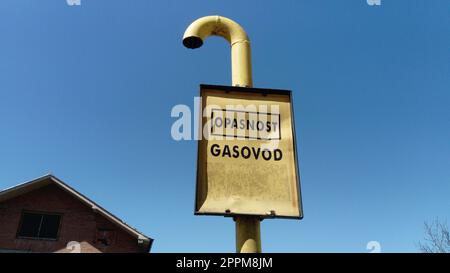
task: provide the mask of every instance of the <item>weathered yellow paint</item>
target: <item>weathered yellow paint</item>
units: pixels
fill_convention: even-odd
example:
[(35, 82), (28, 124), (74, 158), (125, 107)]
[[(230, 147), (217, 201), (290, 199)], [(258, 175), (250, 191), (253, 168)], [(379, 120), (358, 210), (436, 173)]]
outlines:
[[(290, 95), (275, 92), (269, 94), (263, 93), (249, 92), (250, 88), (239, 88), (243, 91), (219, 90), (212, 86), (201, 88), (203, 116), (200, 128), (204, 128), (204, 138), (199, 141), (198, 156), (196, 214), (256, 215), (264, 218), (279, 217), (300, 218), (298, 179), (297, 175), (293, 128), (293, 122)], [(240, 119), (250, 120), (253, 113), (259, 110), (258, 119), (262, 119), (265, 112), (269, 122), (273, 117), (277, 124), (277, 130), (269, 133), (257, 136), (264, 139), (245, 138), (256, 131), (241, 129), (226, 129), (214, 125), (215, 118), (223, 118), (236, 113), (216, 109), (227, 109), (226, 105), (241, 106), (240, 116), (232, 116)], [(262, 153), (254, 152), (266, 149), (274, 151), (278, 150), (281, 156), (275, 161), (275, 152), (270, 153), (271, 159), (265, 160)], [(243, 148), (249, 150), (249, 157), (244, 157)], [(277, 107), (279, 115), (272, 111), (272, 107)], [(227, 146), (230, 152), (224, 153)], [(239, 139), (237, 135), (245, 137)], [(231, 136), (229, 139), (223, 135)]]
[[(212, 35), (224, 37), (230, 43), (231, 47), (232, 77), (232, 86), (253, 87), (252, 77), (251, 58), (250, 42), (246, 33), (242, 27), (231, 19), (219, 16), (207, 16), (198, 19), (191, 24), (184, 33), (183, 40), (183, 44), (189, 48), (197, 48), (201, 46), (206, 38)], [(256, 253), (261, 252), (260, 227), (260, 221), (258, 217), (241, 217), (236, 217), (236, 251), (239, 253), (243, 252), (252, 253)]]

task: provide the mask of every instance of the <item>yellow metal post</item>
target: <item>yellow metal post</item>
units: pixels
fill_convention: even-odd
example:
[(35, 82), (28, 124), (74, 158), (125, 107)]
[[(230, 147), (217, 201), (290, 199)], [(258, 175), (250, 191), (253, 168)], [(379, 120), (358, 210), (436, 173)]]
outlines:
[(236, 232), (236, 253), (261, 253), (260, 223), (260, 218), (253, 216), (240, 216), (235, 218)]
[[(232, 86), (252, 87), (251, 51), (249, 38), (243, 28), (238, 24), (232, 20), (221, 16), (207, 16), (195, 20), (186, 30), (183, 37), (183, 44), (188, 48), (194, 49), (202, 46), (205, 39), (210, 36), (214, 35), (223, 37), (231, 44), (232, 82)], [(235, 216), (236, 228), (236, 252), (241, 253), (261, 253), (260, 225), (260, 218), (256, 216)]]

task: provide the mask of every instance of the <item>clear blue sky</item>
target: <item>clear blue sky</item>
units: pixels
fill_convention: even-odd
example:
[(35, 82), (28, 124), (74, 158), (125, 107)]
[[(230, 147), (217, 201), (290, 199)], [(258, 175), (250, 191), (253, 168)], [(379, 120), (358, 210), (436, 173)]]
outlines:
[(177, 142), (171, 139), (170, 129), (174, 119), (170, 117), (171, 108), (178, 103), (192, 106), (200, 83), (230, 85), (230, 54), (228, 45), (219, 38), (210, 38), (200, 50), (188, 50), (182, 46), (181, 37), (188, 24), (200, 16), (219, 14), (236, 20), (248, 31), (252, 42), (255, 87), (293, 89), (305, 218), (301, 220), (267, 220), (262, 223), (263, 250), (267, 252), (366, 252), (367, 241), (379, 240), (383, 252), (417, 251), (416, 243), (423, 238), (423, 222), (437, 217), (450, 220), (450, 0), (386, 1), (376, 7), (367, 5), (365, 0), (337, 1), (207, 1), (81, 0), (81, 6), (71, 8), (65, 1), (1, 0), (0, 5), (0, 188), (5, 188), (51, 172), (146, 234), (156, 239), (153, 252), (234, 252), (234, 224), (230, 218), (193, 216), (196, 160), (196, 142)]

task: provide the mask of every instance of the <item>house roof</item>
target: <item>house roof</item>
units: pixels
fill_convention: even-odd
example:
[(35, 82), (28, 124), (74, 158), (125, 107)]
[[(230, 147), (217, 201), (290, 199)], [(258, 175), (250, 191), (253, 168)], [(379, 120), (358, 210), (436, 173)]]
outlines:
[(142, 241), (147, 247), (149, 252), (152, 244), (153, 239), (145, 235), (127, 224), (119, 218), (114, 215), (103, 208), (99, 205), (82, 194), (74, 189), (64, 182), (53, 175), (49, 174), (33, 180), (25, 182), (15, 186), (8, 188), (4, 190), (0, 191), (0, 202), (4, 201), (35, 190), (51, 184), (54, 184), (59, 187), (66, 192), (70, 194), (91, 208), (95, 212), (100, 214), (110, 221), (118, 226), (131, 235), (137, 239)]

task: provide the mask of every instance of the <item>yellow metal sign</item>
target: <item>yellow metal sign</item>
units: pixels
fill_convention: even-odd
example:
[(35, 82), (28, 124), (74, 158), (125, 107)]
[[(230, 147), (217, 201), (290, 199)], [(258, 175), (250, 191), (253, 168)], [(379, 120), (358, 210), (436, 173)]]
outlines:
[(292, 91), (207, 85), (201, 85), (201, 110), (200, 121), (201, 138), (198, 145), (197, 180), (195, 214), (232, 215), (254, 215), (266, 218), (270, 217), (303, 218), (302, 210), (296, 150), (294, 124), (291, 97)]

